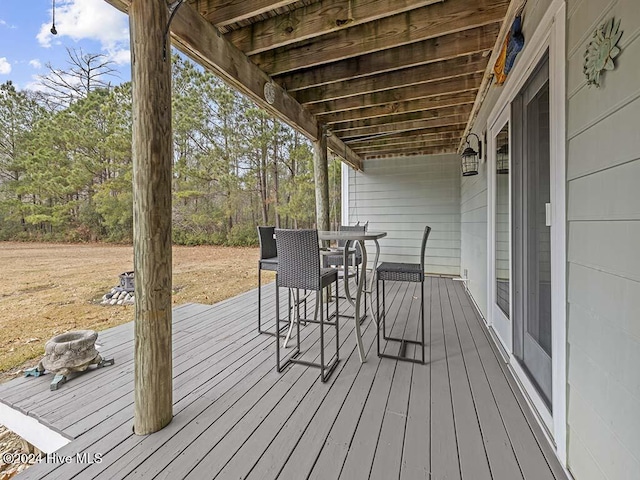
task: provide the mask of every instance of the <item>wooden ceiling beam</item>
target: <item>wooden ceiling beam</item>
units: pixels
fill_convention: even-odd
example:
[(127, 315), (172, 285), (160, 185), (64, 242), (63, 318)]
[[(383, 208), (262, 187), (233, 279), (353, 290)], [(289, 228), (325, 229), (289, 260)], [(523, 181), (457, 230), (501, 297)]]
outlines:
[(338, 131), (333, 131), (344, 140), (382, 135), (387, 133), (404, 132), (444, 126), (451, 126), (466, 122), (468, 117), (464, 115), (455, 116), (432, 119), (420, 120), (416, 120), (376, 126)]
[(193, 7), (198, 9), (199, 13), (210, 23), (216, 26), (225, 26), (254, 17), (263, 13), (295, 3), (298, 0), (188, 0)]
[(423, 149), (411, 149), (408, 151), (396, 151), (392, 150), (379, 152), (372, 154), (366, 155), (364, 159), (376, 159), (400, 157), (430, 155), (447, 154), (456, 153), (455, 147), (427, 147)]
[(462, 131), (464, 130), (466, 123), (462, 123), (453, 125), (447, 125), (439, 127), (430, 127), (417, 130), (408, 131), (392, 132), (364, 137), (360, 137), (351, 139), (346, 139), (345, 141), (349, 146), (354, 147), (363, 144), (376, 144), (410, 138), (416, 138), (423, 137), (423, 138)]
[(444, 133), (440, 133), (417, 135), (409, 137), (396, 137), (392, 136), (386, 137), (382, 140), (357, 143), (352, 146), (353, 151), (360, 151), (369, 148), (377, 149), (392, 146), (401, 146), (414, 143), (424, 143), (428, 142), (439, 143), (449, 141), (453, 141), (458, 142), (463, 129)]
[(332, 132), (339, 132), (343, 131), (384, 125), (402, 123), (417, 120), (422, 120), (435, 119), (454, 116), (464, 115), (468, 116), (471, 110), (472, 104), (453, 106), (437, 109), (416, 111), (402, 114), (384, 116), (368, 119), (356, 120), (334, 124), (331, 129)]
[(324, 85), (296, 91), (293, 95), (303, 105), (338, 99), (395, 88), (442, 80), (484, 71), (486, 66), (487, 58), (480, 53), (476, 53), (468, 56), (463, 56), (443, 61), (426, 64), (362, 78)]
[(309, 111), (318, 116), (349, 110), (353, 110), (422, 98), (431, 98), (436, 96), (475, 91), (478, 87), (482, 78), (481, 72), (470, 75), (429, 83), (393, 89), (321, 103), (312, 104), (307, 106)]
[(252, 55), (326, 34), (401, 13), (435, 3), (443, 0), (360, 0), (356, 2), (352, 0), (322, 0), (281, 15), (260, 21), (230, 32), (225, 35), (227, 39), (248, 55)]
[(429, 5), (425, 7), (335, 32), (290, 46), (273, 49), (251, 56), (251, 60), (264, 71), (272, 75), (277, 75), (331, 63), (376, 52), (404, 46), (411, 48), (411, 44), (478, 27), (500, 23), (509, 4), (508, 0), (476, 0), (472, 2), (465, 0), (447, 0), (446, 2)]
[[(233, 87), (253, 100), (257, 105), (304, 134), (313, 141), (317, 140), (320, 132), (318, 123), (308, 110), (275, 83), (275, 100), (272, 105), (264, 99), (264, 85), (272, 79), (257, 67), (239, 50), (219, 34), (218, 30), (188, 4), (180, 7), (176, 12), (171, 25), (171, 33), (173, 41), (178, 48), (201, 65), (213, 72)], [(352, 167), (359, 170), (363, 167), (360, 157), (334, 135), (328, 137), (328, 147)], [(128, 0), (105, 0), (126, 13), (130, 4)]]
[(382, 105), (338, 112), (322, 116), (322, 121), (326, 124), (330, 126), (337, 123), (368, 118), (372, 118), (424, 110), (430, 110), (452, 106), (469, 104), (474, 102), (477, 90), (470, 90), (465, 92), (461, 92), (433, 97), (422, 98), (390, 103)]
[(450, 153), (455, 153), (457, 145), (455, 142), (449, 142), (445, 143), (428, 145), (418, 145), (399, 148), (393, 147), (389, 147), (382, 149), (358, 152), (365, 158), (375, 155), (402, 154), (402, 155), (413, 154), (416, 152), (421, 152), (426, 150), (441, 149), (446, 150)]
[(448, 147), (450, 146), (457, 147), (457, 139), (452, 138), (450, 139), (407, 143), (405, 144), (369, 146), (370, 147), (363, 146), (358, 148), (357, 151), (360, 155), (388, 150), (394, 150), (398, 151), (431, 147)]
[(483, 26), (404, 46), (364, 55), (353, 59), (344, 60), (305, 71), (276, 77), (275, 80), (288, 91), (293, 91), (336, 82), (340, 82), (424, 64), (436, 62), (480, 52), (489, 51), (494, 45), (494, 41), (499, 29), (498, 23)]

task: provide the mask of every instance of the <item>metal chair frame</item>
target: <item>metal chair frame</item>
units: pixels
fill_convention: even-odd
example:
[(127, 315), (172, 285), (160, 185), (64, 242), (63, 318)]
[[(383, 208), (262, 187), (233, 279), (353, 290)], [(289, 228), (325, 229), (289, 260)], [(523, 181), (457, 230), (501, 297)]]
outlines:
[[(378, 357), (387, 358), (423, 364), (425, 363), (425, 334), (424, 311), (424, 259), (427, 241), (432, 227), (427, 226), (424, 231), (421, 248), (420, 264), (383, 262), (376, 270), (376, 301), (378, 325), (376, 335), (377, 353)], [(394, 281), (417, 282), (421, 283), (420, 328), (421, 340), (412, 340), (390, 336), (386, 334), (386, 315), (385, 280)], [(382, 336), (385, 341), (400, 342), (398, 355), (392, 355), (380, 352), (380, 327), (382, 331)], [(421, 360), (406, 356), (406, 348), (408, 344), (421, 345)], [(380, 311), (380, 282), (382, 282), (382, 315)]]
[[(320, 377), (322, 382), (327, 382), (339, 362), (339, 311), (338, 300), (335, 301), (335, 310), (334, 314), (329, 314), (329, 301), (326, 305), (326, 320), (325, 311), (322, 306), (324, 299), (323, 290), (334, 282), (337, 288), (338, 277), (336, 269), (320, 269), (319, 244), (316, 230), (294, 230), (276, 229), (275, 233), (279, 251), (282, 255), (279, 259), (276, 281), (276, 317), (279, 318), (280, 307), (279, 296), (279, 288), (288, 288), (289, 292), (293, 290), (310, 290), (316, 292), (316, 305), (319, 305), (319, 319), (306, 319), (307, 322), (319, 324), (320, 336), (320, 363), (299, 359), (301, 352), (300, 321), (296, 321), (296, 349), (283, 361), (281, 357), (281, 350), (280, 341), (276, 337), (276, 368), (279, 373), (291, 364), (299, 364), (320, 369)], [(324, 330), (326, 325), (335, 326), (336, 346), (336, 352), (327, 362), (325, 358), (325, 347)], [(300, 303), (295, 306), (299, 320)], [(292, 309), (289, 309), (288, 315), (291, 323)]]

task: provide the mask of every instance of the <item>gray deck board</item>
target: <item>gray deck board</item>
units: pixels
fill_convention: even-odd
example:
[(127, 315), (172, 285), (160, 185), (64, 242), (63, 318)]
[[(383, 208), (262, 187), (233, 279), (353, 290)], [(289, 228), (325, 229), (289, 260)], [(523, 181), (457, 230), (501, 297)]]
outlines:
[[(349, 446), (346, 458), (339, 479), (355, 479), (368, 478), (375, 455), (376, 448), (389, 398), (397, 361), (388, 359), (378, 360), (380, 364), (372, 386), (360, 417), (357, 428)], [(409, 284), (410, 288), (403, 291), (397, 296), (400, 302), (401, 307), (394, 311), (391, 318), (387, 317), (387, 326), (391, 331), (393, 336), (401, 336), (403, 330), (401, 325), (408, 314), (411, 304), (410, 300), (414, 285)], [(395, 346), (387, 343), (383, 353), (395, 353)]]
[[(460, 342), (456, 328), (453, 311), (446, 282), (440, 279), (439, 284), (445, 341), (450, 377), (450, 383), (456, 433), (459, 452), (460, 467), (463, 478), (472, 478), (476, 480), (491, 480), (491, 475), (484, 443), (480, 429), (476, 407), (469, 382), (469, 378)], [(513, 480), (517, 479), (517, 476), (512, 476)]]
[[(498, 358), (483, 324), (459, 282), (430, 276), (425, 282), (426, 366), (376, 357), (375, 327), (370, 314), (362, 326), (367, 362), (361, 365), (355, 346), (353, 320), (343, 318), (340, 325), (340, 363), (328, 383), (319, 382), (319, 370), (295, 364), (279, 375), (274, 369), (274, 337), (256, 334), (257, 296), (254, 290), (215, 305), (185, 304), (174, 308), (174, 419), (164, 430), (144, 437), (133, 435), (133, 329), (130, 323), (100, 333), (103, 354), (115, 357), (116, 365), (75, 377), (56, 392), (49, 392), (50, 376), (16, 380), (0, 386), (0, 400), (74, 440), (57, 453), (102, 453), (103, 463), (38, 464), (19, 474), (18, 479), (161, 479), (200, 478), (268, 480), (275, 479), (398, 479), (565, 480), (564, 474), (507, 370)], [(388, 328), (394, 336), (419, 337), (419, 284), (387, 283)], [(318, 326), (309, 324), (300, 328), (307, 359), (318, 356)], [(275, 290), (270, 286), (263, 291), (263, 312), (265, 325), (274, 328)], [(386, 352), (396, 355), (399, 344), (382, 342)], [(327, 346), (333, 348), (333, 328), (327, 328)], [(419, 350), (410, 345), (406, 354), (419, 358)], [(343, 299), (340, 313), (354, 313)]]
[(435, 279), (432, 283), (431, 312), (431, 357), (430, 361), (431, 373), (431, 469), (434, 478), (444, 478), (454, 480), (461, 478), (459, 455), (455, 426), (447, 352), (445, 343), (440, 289), (442, 285)]
[[(431, 369), (414, 365), (411, 380), (406, 427), (404, 434), (402, 460), (400, 470), (400, 480), (415, 480), (430, 479), (431, 423), (430, 382)], [(425, 332), (424, 336), (426, 344), (425, 359), (427, 366), (430, 358), (431, 316), (430, 306), (432, 293), (431, 284), (434, 279), (427, 277), (425, 281), (424, 290), (425, 314)], [(416, 348), (413, 357), (417, 358), (420, 353)]]
[(523, 479), (496, 403), (488, 383), (480, 358), (476, 349), (476, 345), (464, 317), (457, 297), (451, 295), (451, 289), (455, 287), (450, 284), (448, 289), (455, 320), (455, 325), (463, 354), (463, 358), (467, 367), (470, 386), (476, 408), (478, 421), (483, 437), (484, 445), (490, 469), (494, 479), (499, 480), (508, 480)]

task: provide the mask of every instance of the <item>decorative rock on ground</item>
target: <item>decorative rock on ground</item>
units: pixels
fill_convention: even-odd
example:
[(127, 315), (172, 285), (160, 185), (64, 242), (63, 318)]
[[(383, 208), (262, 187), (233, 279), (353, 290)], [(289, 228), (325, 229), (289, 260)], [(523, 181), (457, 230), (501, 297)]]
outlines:
[(101, 303), (103, 305), (132, 305), (135, 303), (134, 294), (133, 292), (127, 292), (117, 287), (113, 287), (109, 293), (103, 295)]

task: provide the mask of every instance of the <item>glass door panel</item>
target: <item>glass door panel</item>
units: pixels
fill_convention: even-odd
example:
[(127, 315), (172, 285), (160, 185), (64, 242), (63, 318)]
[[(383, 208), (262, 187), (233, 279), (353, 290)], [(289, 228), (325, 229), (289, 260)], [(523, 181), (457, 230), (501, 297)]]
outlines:
[(513, 268), (514, 290), (513, 321), (513, 353), (551, 412), (552, 389), (551, 332), (552, 321), (551, 312), (551, 260), (550, 195), (550, 143), (549, 72), (548, 60), (546, 56), (531, 76), (512, 104), (513, 134)]
[(510, 319), (512, 307), (512, 256), (511, 241), (512, 231), (511, 182), (512, 178), (510, 138), (511, 134), (510, 129), (509, 110), (505, 109), (498, 117), (488, 131), (488, 180), (492, 194), (489, 201), (490, 231), (489, 261), (490, 281), (490, 294), (489, 298), (490, 318), (490, 324), (507, 351), (512, 351), (512, 323)]
[(509, 153), (509, 135), (508, 124), (505, 124), (496, 136), (495, 141), (495, 155), (496, 159), (495, 178), (496, 191), (495, 200), (495, 289), (496, 295), (495, 302), (507, 319), (510, 317), (510, 258), (511, 254), (510, 243), (511, 222), (510, 215), (510, 195), (509, 174), (510, 170)]

